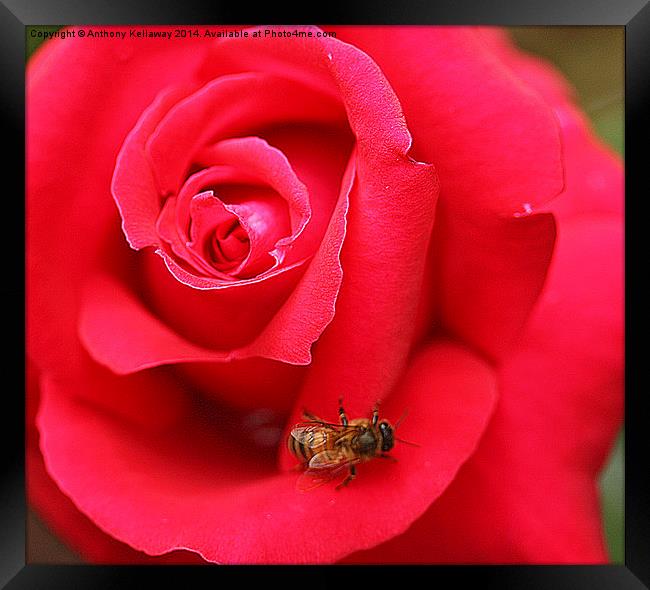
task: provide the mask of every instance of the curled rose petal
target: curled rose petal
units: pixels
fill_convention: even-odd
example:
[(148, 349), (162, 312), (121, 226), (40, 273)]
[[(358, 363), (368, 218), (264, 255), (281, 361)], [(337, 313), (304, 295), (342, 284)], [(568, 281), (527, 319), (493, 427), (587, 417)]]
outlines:
[[(508, 217), (522, 210), (522, 204), (527, 201), (533, 209), (555, 197), (563, 187), (563, 171), (557, 122), (552, 111), (534, 90), (514, 79), (508, 67), (486, 49), (477, 31), (470, 27), (403, 27), (386, 29), (381, 27), (340, 27), (340, 37), (345, 40), (349, 31), (355, 45), (372, 55), (403, 102), (405, 116), (413, 135), (414, 152), (419, 158), (436, 163), (445, 200), (455, 211), (475, 216), (493, 213)], [(385, 39), (389, 36), (392, 42), (385, 47)], [(402, 75), (406, 67), (410, 75)]]
[[(219, 289), (247, 284), (246, 278), (261, 280), (269, 276), (283, 262), (287, 263), (277, 273), (304, 261), (294, 255), (285, 260), (286, 254), (303, 231), (311, 216), (311, 210), (307, 189), (297, 177), (286, 157), (278, 150), (259, 138), (249, 137), (221, 141), (202, 152), (202, 160), (208, 159), (213, 165), (191, 176), (180, 190), (177, 198), (172, 196), (166, 200), (157, 223), (158, 232), (174, 253), (197, 272), (207, 276), (202, 281), (190, 279), (190, 286)], [(160, 254), (168, 260), (168, 251), (162, 247)], [(237, 252), (234, 262), (228, 251)], [(285, 216), (289, 218), (291, 230), (285, 220)]]
[[(176, 193), (182, 183), (182, 171), (191, 165), (191, 157), (197, 157), (208, 139), (218, 133), (226, 134), (236, 129), (241, 133), (284, 121), (310, 120), (340, 122), (341, 118), (340, 106), (329, 97), (321, 95), (280, 78), (255, 74), (242, 74), (217, 79), (180, 103), (177, 98), (189, 93), (187, 89), (165, 91), (144, 113), (125, 141), (118, 158), (112, 184), (112, 191), (122, 215), (124, 231), (130, 244), (137, 249), (158, 243), (155, 231), (161, 197)], [(264, 95), (266, 108), (260, 111), (256, 97)], [(163, 178), (156, 178), (156, 174), (174, 176), (166, 185)], [(141, 178), (151, 179), (147, 186), (142, 186)], [(141, 237), (142, 228), (148, 228), (148, 234)], [(219, 118), (211, 117), (213, 112), (219, 112)], [(206, 121), (212, 123), (206, 129)]]
[[(539, 294), (553, 249), (555, 227), (546, 219), (527, 219), (563, 189), (563, 173), (558, 125), (553, 112), (535, 90), (514, 79), (510, 70), (498, 57), (485, 49), (482, 39), (473, 28), (433, 27), (411, 27), (385, 31), (380, 28), (342, 28), (340, 32), (343, 40), (350, 31), (356, 45), (372, 54), (403, 102), (405, 115), (413, 134), (414, 153), (420, 158), (435, 164), (441, 187), (439, 210), (434, 231), (434, 240), (439, 254), (433, 270), (436, 276), (437, 322), (496, 359), (511, 347)], [(507, 309), (513, 314), (505, 323), (503, 312)], [(391, 40), (389, 47), (383, 45), (387, 33)], [(513, 247), (516, 235), (523, 239)], [(406, 67), (411, 75), (402, 75)]]
[[(44, 381), (38, 421), (46, 467), (61, 489), (105, 532), (147, 554), (156, 555), (182, 548), (197, 552), (209, 561), (224, 563), (329, 563), (356, 549), (370, 547), (405, 530), (447, 486), (461, 464), (472, 453), (495, 403), (495, 382), (490, 368), (463, 348), (443, 341), (432, 345), (418, 356), (400, 387), (381, 411), (395, 421), (407, 406), (411, 412), (399, 428), (404, 437), (417, 441), (422, 447), (396, 449), (397, 463), (376, 460), (360, 467), (358, 480), (341, 494), (328, 485), (304, 494), (296, 491), (296, 472), (277, 473), (242, 432), (241, 423), (220, 420), (221, 428), (215, 430), (210, 414), (204, 407), (154, 436), (124, 421), (116, 420), (94, 405), (75, 399), (75, 390), (85, 384)], [(351, 411), (370, 411), (353, 405)], [(76, 462), (67, 461), (72, 451)], [(100, 397), (112, 392), (98, 391)], [(348, 534), (352, 525), (357, 534)], [(357, 510), (362, 500), (364, 511)]]
[[(333, 305), (327, 294), (338, 288), (336, 278), (339, 251), (330, 240), (337, 234), (342, 240), (343, 219), (339, 201), (343, 192), (347, 194), (352, 177), (344, 175), (347, 166), (352, 174), (352, 138), (342, 135), (330, 127), (316, 127), (299, 125), (276, 128), (263, 134), (263, 139), (287, 156), (296, 175), (309, 190), (311, 218), (289, 250), (290, 256), (300, 260), (311, 258), (307, 263), (260, 281), (252, 281), (235, 289), (192, 289), (176, 280), (160, 263), (159, 257), (146, 250), (140, 253), (142, 282), (140, 288), (145, 305), (167, 325), (187, 339), (204, 347), (225, 350), (240, 347), (249, 343), (259, 334), (283, 305), (308, 266), (319, 260), (320, 270), (312, 276), (309, 292), (323, 294), (312, 300), (305, 300), (293, 313), (304, 314), (306, 308), (313, 308), (315, 317), (326, 318)], [(318, 254), (324, 241), (327, 245), (327, 257), (322, 260)], [(297, 327), (296, 331), (309, 335), (309, 331)]]

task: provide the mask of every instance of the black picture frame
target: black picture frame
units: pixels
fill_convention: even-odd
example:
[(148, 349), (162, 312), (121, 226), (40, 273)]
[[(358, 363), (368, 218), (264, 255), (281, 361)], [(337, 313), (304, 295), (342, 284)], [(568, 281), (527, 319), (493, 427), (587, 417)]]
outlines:
[(645, 300), (632, 255), (647, 251), (635, 223), (643, 223), (633, 211), (650, 193), (644, 167), (650, 97), (650, 11), (647, 0), (574, 0), (570, 2), (506, 0), (485, 2), (445, 0), (441, 2), (348, 2), (343, 6), (330, 3), (318, 14), (288, 13), (272, 3), (263, 14), (256, 8), (204, 2), (164, 0), (142, 3), (122, 1), (83, 0), (2, 0), (0, 7), (0, 37), (1, 81), (5, 144), (11, 146), (4, 158), (6, 178), (14, 180), (4, 199), (12, 201), (11, 216), (5, 219), (6, 241), (13, 244), (4, 260), (4, 277), (0, 290), (5, 314), (7, 351), (3, 357), (9, 375), (2, 408), (2, 429), (8, 436), (0, 461), (0, 586), (13, 590), (21, 588), (119, 588), (167, 583), (184, 587), (210, 583), (206, 578), (246, 573), (262, 574), (265, 585), (275, 576), (295, 576), (311, 584), (345, 584), (350, 569), (320, 567), (200, 568), (189, 566), (52, 566), (25, 564), (25, 525), (26, 521), (24, 437), (24, 352), (24, 289), (25, 281), (24, 260), (15, 255), (19, 243), (24, 244), (24, 202), (17, 196), (24, 194), (25, 26), (49, 24), (200, 24), (262, 22), (274, 23), (419, 24), (554, 25), (616, 25), (625, 27), (626, 85), (625, 104), (626, 201), (626, 332), (625, 565), (583, 566), (424, 566), (416, 568), (382, 567), (379, 574), (401, 579), (405, 571), (424, 576), (429, 585), (478, 584), (482, 587), (507, 588), (635, 589), (650, 588), (650, 491), (647, 461), (643, 451), (648, 444), (647, 411), (641, 399), (648, 390), (642, 367), (644, 351), (630, 344), (644, 331), (640, 319)]

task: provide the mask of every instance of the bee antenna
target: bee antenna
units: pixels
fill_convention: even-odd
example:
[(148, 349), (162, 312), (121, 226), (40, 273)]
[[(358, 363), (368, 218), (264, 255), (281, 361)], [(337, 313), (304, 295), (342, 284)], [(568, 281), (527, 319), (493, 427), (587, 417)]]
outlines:
[(395, 437), (395, 440), (408, 445), (416, 447), (420, 447), (422, 445), (408, 441)]
[(408, 411), (408, 407), (403, 413), (401, 417), (399, 418), (395, 424), (394, 429), (396, 430), (402, 421), (406, 416), (407, 415), (409, 410)]

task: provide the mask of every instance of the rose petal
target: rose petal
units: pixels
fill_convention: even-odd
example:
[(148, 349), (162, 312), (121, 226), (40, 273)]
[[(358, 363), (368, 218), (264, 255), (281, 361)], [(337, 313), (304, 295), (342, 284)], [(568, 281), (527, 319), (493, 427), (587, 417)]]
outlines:
[[(142, 252), (143, 293), (149, 308), (167, 325), (191, 341), (208, 348), (231, 349), (250, 343), (264, 328), (286, 300), (305, 270), (298, 267), (286, 276), (249, 284), (245, 289), (201, 291), (188, 288), (174, 279), (160, 263), (158, 257)], [(312, 210), (311, 219), (293, 245), (291, 255), (301, 259), (318, 251), (328, 226), (343, 210), (334, 208), (342, 186), (348, 190), (343, 178), (351, 147), (350, 137), (341, 135), (336, 128), (300, 125), (279, 127), (264, 131), (264, 139), (285, 154), (298, 177), (309, 188)], [(336, 273), (340, 271), (338, 249), (330, 242), (327, 252), (330, 263), (318, 262), (323, 268), (310, 275), (312, 282), (304, 294), (320, 294), (314, 300), (296, 300), (296, 309), (286, 317), (290, 322), (292, 313), (301, 318), (307, 308), (333, 311), (333, 305), (324, 299), (325, 295), (336, 296)], [(245, 398), (260, 400), (261, 391), (268, 391), (270, 398), (279, 399), (270, 392), (283, 392), (280, 398), (291, 401), (295, 396), (295, 388), (282, 379), (276, 384), (278, 370), (274, 362), (257, 359), (253, 366), (263, 390), (255, 391), (246, 369), (252, 363), (236, 362), (241, 368), (241, 390), (248, 392)], [(236, 392), (232, 365), (219, 367), (203, 363), (184, 366), (184, 371), (196, 376), (201, 389), (216, 393), (221, 389), (222, 375)], [(258, 374), (264, 365), (270, 370), (267, 375)], [(326, 265), (333, 265), (339, 269), (328, 270)], [(303, 337), (300, 326), (295, 331)], [(242, 399), (233, 392), (232, 399)]]
[[(197, 276), (180, 265), (163, 250), (159, 252), (176, 278), (185, 284), (200, 289), (222, 289), (250, 284), (289, 270), (306, 261), (300, 257), (303, 253), (311, 257), (315, 251), (306, 252), (305, 245), (293, 248), (305, 229), (311, 217), (311, 207), (306, 187), (297, 177), (285, 155), (262, 139), (254, 137), (227, 139), (201, 151), (200, 158), (217, 162), (227, 170), (236, 170), (239, 165), (246, 176), (268, 184), (287, 200), (292, 229), (292, 233), (278, 240), (270, 253), (277, 262), (262, 274), (237, 281), (224, 281), (220, 278), (213, 279), (203, 276)], [(210, 168), (191, 177), (181, 191), (177, 205), (180, 210), (186, 208), (187, 194), (190, 186), (195, 186), (213, 176), (211, 170), (217, 170), (213, 174), (222, 175), (221, 169)], [(316, 206), (319, 211), (330, 210), (328, 200), (332, 198), (333, 193), (317, 195), (327, 201)], [(243, 202), (236, 205), (226, 205), (227, 209), (237, 215), (237, 208), (244, 207)], [(321, 170), (322, 172), (338, 158), (328, 157)], [(322, 215), (315, 228), (323, 229)], [(308, 242), (313, 244), (314, 229)], [(332, 145), (337, 146), (341, 142), (334, 140)], [(245, 226), (247, 221), (241, 220)]]
[[(359, 467), (357, 481), (341, 492), (329, 485), (305, 494), (295, 490), (296, 472), (276, 474), (249, 443), (237, 442), (242, 430), (232, 431), (227, 423), (200, 410), (191, 420), (155, 437), (109, 417), (96, 408), (71, 398), (84, 383), (71, 384), (45, 380), (38, 422), (46, 467), (62, 490), (72, 498), (77, 506), (107, 533), (151, 555), (183, 548), (198, 552), (207, 560), (225, 563), (320, 563), (333, 561), (358, 548), (369, 547), (403, 531), (448, 484), (463, 461), (473, 451), (495, 402), (495, 383), (488, 367), (461, 347), (441, 342), (423, 351), (383, 412), (395, 419), (406, 406), (412, 411), (399, 430), (422, 445), (417, 449), (406, 447), (394, 449), (399, 463), (376, 461)], [(350, 407), (351, 411), (368, 412), (369, 408)], [(364, 511), (357, 509), (362, 500)]]
[(442, 325), (451, 332), (474, 344), (494, 357), (500, 358), (513, 347), (544, 284), (547, 269), (552, 257), (555, 243), (556, 226), (553, 216), (547, 213), (534, 214), (517, 219), (490, 218), (470, 219), (449, 213), (445, 205), (438, 209), (438, 222), (434, 229), (436, 252), (439, 257), (434, 267), (439, 286), (443, 285), (437, 298)]
[[(265, 131), (264, 138), (288, 157), (296, 174), (309, 189), (312, 206), (312, 217), (292, 247), (291, 256), (303, 260), (319, 250), (328, 226), (333, 223), (322, 258), (319, 262), (309, 261), (315, 268), (309, 275), (310, 284), (303, 289), (303, 299), (297, 299), (296, 311), (286, 317), (290, 322), (292, 317), (301, 318), (313, 310), (314, 322), (322, 322), (333, 309), (340, 277), (339, 248), (332, 240), (343, 240), (344, 209), (335, 208), (342, 184), (348, 190), (342, 178), (350, 151), (350, 140), (335, 128), (295, 125)], [(169, 274), (156, 258), (142, 252), (144, 281), (143, 291), (152, 310), (168, 325), (190, 340), (203, 346), (227, 350), (248, 344), (260, 333), (279, 309), (304, 273), (304, 268), (294, 268), (284, 276), (278, 275), (260, 282), (254, 279), (229, 294), (230, 289), (203, 291), (188, 288), (175, 280), (169, 280)], [(294, 331), (302, 337), (318, 338), (318, 332), (311, 333), (300, 324)], [(242, 367), (242, 380), (249, 382), (246, 369)], [(224, 369), (229, 375), (228, 382), (232, 383), (232, 370)], [(203, 388), (207, 381), (202, 374), (199, 379)], [(305, 300), (305, 294), (311, 294), (315, 299)], [(214, 367), (210, 373), (223, 371)], [(198, 367), (201, 373), (205, 373), (204, 367)], [(194, 372), (195, 366), (186, 368)], [(255, 314), (249, 313), (254, 306)], [(193, 276), (187, 281), (195, 281)]]
[[(215, 267), (220, 268), (227, 273), (231, 282), (239, 277), (252, 277), (261, 275), (281, 262), (281, 257), (274, 245), (284, 238), (290, 230), (288, 217), (285, 205), (274, 191), (260, 187), (248, 187), (217, 187), (219, 196), (215, 196), (214, 191), (207, 191), (194, 197), (190, 206), (191, 226), (190, 235), (191, 241), (187, 243), (188, 249), (203, 260), (212, 262)], [(233, 191), (243, 197), (240, 203), (223, 204), (224, 193), (228, 194), (231, 201)]]
[[(475, 30), (461, 27), (341, 27), (338, 31), (342, 39), (349, 39), (376, 60), (403, 103), (405, 115), (413, 134), (414, 153), (420, 158), (433, 163), (440, 179), (440, 211), (434, 231), (440, 264), (436, 271), (438, 282), (439, 318), (447, 328), (493, 357), (499, 357), (511, 344), (532, 307), (543, 283), (554, 240), (552, 224), (547, 220), (513, 220), (513, 216), (524, 217), (557, 195), (563, 187), (563, 173), (557, 119), (537, 92), (519, 81), (484, 44)], [(504, 322), (504, 309), (512, 313), (511, 320)], [(512, 243), (516, 235), (522, 239), (518, 244)], [(505, 300), (501, 297), (510, 292), (514, 295)]]
[[(159, 91), (173, 81), (184, 86), (204, 50), (205, 43), (191, 40), (181, 46), (162, 39), (128, 39), (128, 28), (117, 29), (127, 31), (127, 39), (103, 39), (101, 43), (89, 44), (85, 38), (50, 39), (28, 62), (26, 77), (26, 102), (27, 276), (27, 343), (36, 363), (53, 371), (65, 370), (79, 362), (82, 352), (76, 337), (76, 320), (80, 283), (92, 267), (117, 257), (117, 252), (106, 258), (100, 248), (106, 236), (119, 222), (109, 191), (115, 160), (125, 136)], [(84, 235), (83, 247), (79, 246), (79, 235)]]
[[(203, 152), (204, 156), (224, 165), (234, 167), (240, 167), (248, 174), (271, 187), (287, 201), (291, 225), (294, 235), (298, 235), (309, 220), (311, 213), (308, 191), (296, 176), (289, 162), (284, 154), (259, 137), (240, 137), (220, 141)], [(292, 241), (287, 238), (286, 243)]]
[[(255, 71), (216, 78), (192, 95), (179, 102), (163, 117), (156, 129), (147, 140), (147, 149), (161, 192), (173, 194), (178, 191), (184, 173), (194, 157), (199, 155), (212, 138), (226, 137), (234, 135), (241, 137), (271, 124), (277, 125), (283, 122), (326, 122), (340, 124), (344, 123), (340, 104), (329, 96), (277, 76), (270, 76)], [(259, 98), (263, 97), (263, 109)]]
[[(191, 226), (189, 248), (198, 256), (211, 261), (217, 266), (225, 266), (226, 271), (230, 271), (234, 267), (240, 266), (251, 254), (251, 245), (240, 219), (234, 212), (228, 210), (220, 199), (215, 196), (213, 191), (207, 191), (194, 197), (190, 206)], [(262, 256), (267, 250), (258, 253)]]
[(281, 201), (270, 191), (260, 191), (255, 193), (244, 202), (226, 206), (240, 219), (236, 230), (221, 240), (223, 253), (230, 259), (243, 260), (236, 272), (244, 277), (258, 276), (271, 268), (282, 263), (284, 258), (284, 252), (275, 245), (286, 240), (289, 224), (286, 209)]
[(46, 472), (41, 454), (37, 446), (27, 448), (26, 475), (28, 500), (31, 506), (46, 523), (49, 529), (86, 562), (93, 564), (117, 565), (158, 564), (187, 564), (198, 565), (207, 563), (199, 556), (191, 551), (178, 550), (158, 556), (149, 556), (122, 543), (98, 528), (88, 517), (81, 513), (70, 499), (62, 493)]
[[(84, 302), (79, 322), (79, 335), (87, 350), (96, 361), (108, 367), (114, 372), (122, 375), (165, 364), (183, 362), (216, 361), (224, 362), (240, 358), (238, 351), (222, 351), (210, 350), (193, 344), (175, 333), (147, 311), (143, 304), (120, 283), (108, 276), (99, 275), (88, 280), (85, 291)], [(120, 338), (115, 338), (115, 333), (120, 334)]]
[[(284, 300), (281, 295), (294, 288), (284, 283), (267, 283), (263, 295), (249, 288), (235, 292), (236, 297), (229, 297), (226, 290), (217, 294), (189, 290), (174, 280), (153, 261), (147, 267), (148, 273), (155, 273), (147, 280), (150, 305), (164, 322), (186, 337), (207, 347), (226, 348), (243, 345), (260, 332)], [(294, 245), (295, 254), (319, 249), (323, 233), (334, 213), (330, 195), (339, 190), (342, 182), (338, 169), (345, 164), (350, 142), (331, 129), (301, 126), (278, 128), (264, 134), (265, 139), (286, 154), (297, 174), (309, 189), (312, 197), (312, 218)], [(252, 407), (269, 407), (286, 412), (293, 404), (307, 366), (288, 365), (262, 358), (223, 363), (193, 363), (180, 365), (178, 370), (205, 395), (226, 400), (239, 406)], [(294, 309), (287, 307), (286, 321), (290, 324), (293, 316), (301, 318), (307, 306), (317, 309), (326, 305), (327, 292), (318, 286), (318, 281), (332, 289), (337, 286), (336, 276), (315, 259), (311, 286), (302, 289), (303, 299), (294, 299)], [(338, 249), (329, 247), (330, 259), (338, 261)], [(301, 340), (305, 335), (299, 325), (295, 331), (296, 337)], [(308, 305), (305, 297), (319, 294)], [(351, 178), (343, 182), (344, 189), (351, 182)], [(254, 315), (250, 313), (251, 306), (257, 311)]]
[[(80, 317), (80, 337), (93, 358), (120, 374), (127, 373), (167, 363), (209, 361), (226, 361), (258, 356), (298, 364), (308, 364), (311, 359), (310, 347), (333, 317), (335, 300), (339, 290), (342, 274), (338, 256), (344, 235), (348, 196), (353, 181), (354, 159), (352, 159), (342, 185), (339, 200), (320, 248), (299, 283), (291, 293), (288, 300), (254, 341), (249, 345), (225, 351), (214, 351), (193, 345), (158, 321), (118, 284), (102, 278), (90, 283), (86, 292), (84, 308)], [(128, 349), (109, 336), (118, 324), (124, 341), (128, 342)]]
[[(284, 154), (258, 137), (246, 137), (223, 140), (203, 151), (201, 157), (234, 168), (241, 168), (246, 174), (271, 187), (286, 200), (291, 224), (291, 233), (276, 240), (268, 241), (283, 227), (282, 223), (271, 224), (270, 220), (266, 221), (260, 235), (259, 223), (251, 224), (256, 215), (250, 199), (234, 204), (226, 205), (226, 209), (239, 216), (242, 225), (248, 233), (251, 245), (250, 258), (254, 262), (266, 254), (271, 254), (275, 260), (275, 264), (267, 270), (271, 270), (281, 263), (297, 238), (303, 231), (311, 216), (311, 210), (307, 189), (296, 176)], [(250, 260), (246, 259), (236, 273), (246, 272), (250, 276), (256, 276), (252, 268), (247, 268)], [(293, 256), (286, 261), (287, 266), (300, 260)]]
[(288, 252), (289, 260), (297, 260), (310, 255), (317, 250), (334, 211), (344, 178), (344, 174), (354, 149), (354, 137), (350, 135), (349, 130), (330, 126), (300, 124), (302, 125), (283, 125), (263, 130), (260, 135), (268, 143), (280, 151), (287, 158), (300, 181), (309, 189), (310, 213), (309, 223), (304, 227)]
[[(316, 37), (317, 27), (291, 27), (297, 31), (312, 32), (312, 37), (274, 39), (270, 38), (226, 39), (212, 46), (204, 61), (202, 75), (207, 77), (224, 76), (228, 77), (243, 69), (255, 71), (258, 76), (277, 76), (280, 71), (283, 78), (297, 80), (298, 86), (316, 87), (320, 89), (322, 97), (337, 96), (345, 108), (350, 126), (363, 150), (371, 146), (379, 150), (377, 156), (387, 156), (396, 150), (408, 151), (412, 138), (405, 132), (406, 126), (399, 101), (375, 62), (357, 48), (332, 38)], [(385, 145), (376, 145), (376, 137), (386, 137)]]
[[(213, 189), (218, 189), (220, 207), (211, 208), (210, 219), (217, 213), (222, 222), (229, 218), (247, 226), (249, 217), (255, 213), (249, 207), (249, 213), (241, 218), (237, 213), (236, 201), (253, 202), (255, 194), (261, 208), (269, 214), (269, 196), (273, 196), (273, 190), (259, 186), (260, 174), (255, 175), (246, 170), (224, 165), (211, 165), (189, 177), (181, 189), (177, 197), (171, 196), (165, 201), (156, 224), (158, 236), (168, 243), (179, 264), (187, 263), (187, 273), (190, 286), (194, 284), (190, 270), (194, 269), (203, 277), (201, 282), (210, 284), (208, 277), (213, 277), (214, 288), (223, 288), (239, 285), (231, 274), (218, 270), (204, 250), (203, 240), (197, 238), (197, 227), (206, 225), (193, 218), (193, 210), (202, 219), (207, 209), (196, 206), (198, 201), (208, 204), (215, 198)], [(273, 208), (276, 212), (271, 232), (264, 231), (260, 236), (249, 226), (249, 239), (254, 239), (254, 250), (261, 250), (260, 241), (272, 241), (263, 253), (271, 251), (274, 244), (281, 236), (290, 234), (282, 218), (282, 208), (276, 204)], [(290, 165), (282, 155), (277, 154), (274, 170), (276, 174), (285, 174), (288, 178), (283, 185), (289, 185), (300, 193), (300, 197), (307, 203), (308, 199), (306, 189), (295, 176)], [(309, 215), (309, 204), (306, 209), (303, 225), (307, 222)], [(221, 203), (226, 191), (228, 204)], [(233, 191), (239, 195), (233, 204)], [(281, 232), (274, 241), (273, 232)], [(208, 230), (215, 230), (211, 225)]]
[(622, 223), (592, 216), (563, 226), (549, 277), (548, 286), (535, 311), (520, 348), (505, 360), (499, 372), (500, 400), (494, 416), (474, 456), (465, 464), (451, 486), (406, 533), (371, 551), (352, 555), (347, 561), (355, 563), (392, 561), (414, 563), (603, 563), (607, 561), (596, 480), (622, 420), (623, 338)]
[[(623, 179), (621, 160), (596, 135), (587, 117), (577, 107), (577, 97), (574, 90), (564, 78), (547, 63), (518, 50), (506, 31), (498, 29), (482, 29), (477, 30), (487, 46), (517, 77), (536, 90), (555, 112), (559, 122), (562, 139), (567, 191), (571, 193), (570, 197), (562, 195), (550, 203), (554, 211), (577, 217), (584, 212), (607, 213), (621, 216), (624, 208)], [(580, 191), (573, 191), (575, 186), (583, 187)], [(623, 80), (621, 79), (621, 97), (623, 90)]]
[(160, 208), (160, 197), (154, 176), (149, 164), (143, 143), (139, 138), (146, 138), (152, 133), (163, 115), (189, 91), (184, 89), (167, 89), (161, 92), (142, 114), (134, 128), (130, 131), (121, 150), (117, 157), (116, 168), (120, 173), (114, 175), (111, 188), (122, 219), (122, 228), (132, 248), (137, 249), (159, 242), (156, 230), (156, 223)]
[(155, 240), (161, 243), (164, 249), (168, 246), (179, 261), (187, 262), (189, 268), (195, 267), (199, 271), (208, 276), (218, 277), (226, 281), (231, 280), (229, 276), (218, 271), (206, 260), (188, 248), (188, 228), (192, 227), (191, 210), (192, 200), (199, 194), (206, 192), (205, 188), (219, 183), (236, 182), (246, 182), (250, 179), (240, 172), (229, 167), (219, 166), (211, 166), (189, 177), (179, 192), (178, 196), (170, 196), (165, 200), (156, 223), (156, 230), (159, 237)]
[[(205, 563), (197, 554), (186, 551), (177, 551), (157, 557), (150, 557), (118, 541), (101, 530), (89, 519), (79, 511), (69, 497), (65, 496), (46, 472), (42, 456), (39, 449), (39, 434), (35, 424), (36, 413), (39, 405), (40, 391), (39, 375), (33, 364), (28, 361), (26, 396), (27, 414), (26, 461), (26, 493), (31, 509), (36, 511), (47, 523), (47, 527), (51, 530), (84, 560), (92, 563), (119, 564), (158, 563)], [(28, 550), (33, 540), (28, 538)]]
[[(188, 236), (183, 235), (183, 229), (179, 227), (177, 211), (179, 207), (179, 199), (175, 197), (169, 197), (163, 206), (156, 225), (157, 234), (162, 241), (168, 243), (171, 250), (178, 259), (187, 263), (189, 268), (193, 267), (209, 276), (219, 278), (224, 282), (233, 280), (230, 276), (223, 272), (219, 271), (208, 263), (203, 252), (198, 252), (189, 247)], [(217, 210), (222, 223), (226, 223), (228, 219), (236, 222), (236, 217), (224, 208), (223, 204), (219, 202), (218, 206), (211, 216), (214, 220)], [(194, 196), (200, 198), (204, 196), (214, 200), (213, 191), (206, 191)], [(191, 222), (191, 202), (190, 204), (187, 223), (196, 230)]]
[(492, 212), (508, 217), (521, 210), (526, 201), (533, 209), (558, 194), (563, 187), (561, 154), (557, 122), (552, 112), (535, 91), (513, 78), (512, 74), (486, 46), (475, 29), (467, 27), (340, 27), (341, 39), (350, 38), (355, 45), (369, 54), (379, 65), (403, 103), (405, 115), (413, 134), (414, 149), (418, 157), (434, 163), (440, 177), (445, 201), (453, 210), (480, 215)]

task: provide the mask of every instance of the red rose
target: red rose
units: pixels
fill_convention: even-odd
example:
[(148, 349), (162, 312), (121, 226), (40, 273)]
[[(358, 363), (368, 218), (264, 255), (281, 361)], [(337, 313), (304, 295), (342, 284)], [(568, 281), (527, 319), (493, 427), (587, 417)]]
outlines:
[[(334, 562), (606, 562), (595, 481), (622, 417), (622, 176), (620, 162), (596, 141), (560, 78), (546, 66), (515, 51), (500, 31), (482, 29), (342, 27), (335, 39), (314, 28), (272, 28), (302, 33), (284, 37), (253, 28), (235, 39), (130, 37), (128, 27), (124, 38), (68, 38), (49, 41), (30, 61), (27, 78), (29, 434), (28, 495), (42, 517), (85, 558), (94, 562), (329, 563)], [(368, 416), (375, 402), (392, 423), (409, 410), (396, 435), (421, 446), (395, 446), (396, 463), (377, 460), (359, 466), (357, 479), (342, 491), (329, 484), (301, 494), (284, 439), (304, 408), (335, 421), (340, 394), (351, 417)]]

